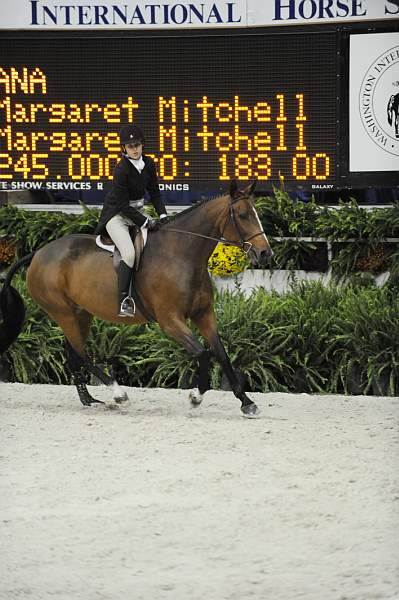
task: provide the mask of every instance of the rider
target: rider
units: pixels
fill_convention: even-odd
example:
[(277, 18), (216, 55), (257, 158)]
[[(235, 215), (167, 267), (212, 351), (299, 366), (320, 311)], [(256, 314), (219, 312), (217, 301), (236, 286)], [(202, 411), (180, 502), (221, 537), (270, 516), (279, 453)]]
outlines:
[[(112, 189), (107, 195), (95, 234), (102, 234), (106, 230), (120, 252), (122, 259), (119, 266), (118, 275), (118, 291), (120, 308), (118, 316), (134, 316), (134, 305), (129, 298), (129, 288), (132, 275), (135, 257), (134, 246), (129, 233), (129, 227), (134, 224), (142, 228), (146, 228), (151, 231), (159, 228), (160, 222), (168, 219), (164, 203), (160, 194), (156, 169), (154, 161), (148, 156), (143, 153), (143, 144), (145, 140), (142, 130), (135, 124), (130, 124), (123, 127), (120, 132), (120, 142), (123, 156), (116, 166), (114, 172)], [(141, 211), (144, 205), (144, 197), (146, 190), (161, 220), (147, 218)]]

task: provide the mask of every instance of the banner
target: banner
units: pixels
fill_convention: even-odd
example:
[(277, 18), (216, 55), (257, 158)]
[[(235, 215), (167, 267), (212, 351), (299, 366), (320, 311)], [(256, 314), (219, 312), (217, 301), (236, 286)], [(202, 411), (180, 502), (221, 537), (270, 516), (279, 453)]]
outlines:
[(214, 2), (207, 0), (181, 3), (165, 0), (152, 3), (147, 0), (130, 1), (124, 0), (74, 0), (67, 2), (63, 0), (0, 0), (0, 28), (47, 29), (78, 29), (83, 30), (92, 29), (152, 29), (206, 27), (204, 28), (245, 26), (247, 22), (247, 0), (221, 1)]
[(399, 18), (399, 0), (267, 0), (263, 2), (256, 0), (248, 0), (247, 5), (248, 26), (269, 25), (299, 25), (342, 22), (347, 22), (395, 18)]
[(143, 0), (129, 1), (123, 0), (61, 0), (0, 0), (0, 29), (76, 29), (80, 30), (97, 29), (131, 29), (200, 28), (265, 26), (345, 22), (382, 19), (394, 19), (399, 17), (399, 0), (268, 0), (262, 3), (258, 0), (210, 1), (174, 2), (170, 0), (158, 0), (157, 4)]
[(350, 35), (350, 133), (349, 154), (350, 172), (399, 171), (399, 33), (377, 33), (374, 34)]

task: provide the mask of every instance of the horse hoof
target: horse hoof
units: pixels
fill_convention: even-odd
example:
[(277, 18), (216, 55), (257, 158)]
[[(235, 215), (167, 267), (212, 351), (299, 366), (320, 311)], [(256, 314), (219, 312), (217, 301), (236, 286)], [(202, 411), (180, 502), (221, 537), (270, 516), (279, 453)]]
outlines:
[(120, 387), (116, 381), (114, 381), (110, 384), (109, 388), (110, 387), (112, 391), (112, 402), (113, 402), (119, 405), (124, 403), (128, 401), (129, 399), (126, 392)]
[(122, 396), (115, 397), (113, 400), (118, 404), (123, 404), (128, 402), (129, 400), (128, 396), (125, 392)]
[(241, 407), (242, 412), (242, 416), (248, 418), (258, 418), (260, 415), (260, 411), (256, 404), (252, 403), (251, 404), (245, 405)]
[(199, 388), (195, 388), (190, 391), (189, 395), (189, 399), (192, 407), (197, 407), (202, 403), (203, 397), (200, 393), (198, 389)]

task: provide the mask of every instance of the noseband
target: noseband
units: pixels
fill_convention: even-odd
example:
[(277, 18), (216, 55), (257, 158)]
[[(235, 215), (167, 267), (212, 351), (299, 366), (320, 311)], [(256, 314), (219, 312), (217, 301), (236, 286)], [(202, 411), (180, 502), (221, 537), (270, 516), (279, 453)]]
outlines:
[[(203, 234), (171, 228), (168, 227), (168, 231), (186, 234), (211, 240), (226, 245), (234, 246), (239, 248), (247, 254), (251, 251), (253, 244), (249, 241), (261, 235), (266, 235), (263, 229), (256, 233), (246, 239), (243, 236), (238, 223), (232, 206), (239, 200), (246, 196), (242, 196), (235, 199), (230, 198), (229, 207), (229, 212), (221, 232), (221, 238), (207, 236)], [(241, 242), (236, 242), (231, 240), (227, 240), (224, 236), (224, 231), (231, 220)]]

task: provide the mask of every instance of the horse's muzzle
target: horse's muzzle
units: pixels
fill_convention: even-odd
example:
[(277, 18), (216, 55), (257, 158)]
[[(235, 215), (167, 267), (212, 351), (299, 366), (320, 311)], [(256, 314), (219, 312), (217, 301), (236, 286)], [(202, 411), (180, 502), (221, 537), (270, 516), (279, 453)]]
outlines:
[(267, 249), (263, 250), (259, 253), (255, 252), (256, 257), (256, 261), (259, 266), (263, 266), (270, 262), (274, 254), (271, 248), (270, 247)]

